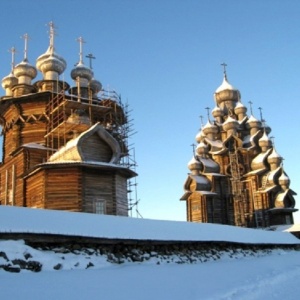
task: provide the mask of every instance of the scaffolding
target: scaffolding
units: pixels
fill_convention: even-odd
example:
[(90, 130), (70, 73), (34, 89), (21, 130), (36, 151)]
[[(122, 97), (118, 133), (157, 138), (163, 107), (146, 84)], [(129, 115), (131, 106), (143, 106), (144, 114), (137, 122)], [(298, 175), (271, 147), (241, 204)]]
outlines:
[[(134, 171), (135, 173), (137, 165), (135, 159), (135, 152), (134, 145), (129, 143), (130, 138), (136, 133), (133, 128), (133, 120), (130, 115), (132, 111), (129, 108), (129, 103), (123, 104), (120, 95), (114, 91), (102, 90), (98, 98), (84, 98), (74, 95), (68, 95), (63, 92), (56, 94), (53, 93), (49, 102), (46, 107), (47, 131), (45, 137), (48, 150), (48, 159), (52, 154), (63, 146), (69, 141), (95, 124), (99, 123), (118, 141), (121, 151), (121, 156), (119, 164)], [(137, 217), (142, 217), (138, 209), (139, 200), (137, 198), (137, 186), (136, 177), (127, 181), (127, 188), (128, 210), (131, 217), (133, 216), (133, 211), (135, 211)]]
[(234, 203), (235, 215), (236, 220), (235, 221), (236, 225), (241, 226), (246, 226), (245, 213), (245, 195), (243, 191), (243, 184), (241, 180), (240, 164), (239, 163), (238, 151), (237, 149), (233, 152), (229, 153), (229, 159), (231, 171), (231, 184)]

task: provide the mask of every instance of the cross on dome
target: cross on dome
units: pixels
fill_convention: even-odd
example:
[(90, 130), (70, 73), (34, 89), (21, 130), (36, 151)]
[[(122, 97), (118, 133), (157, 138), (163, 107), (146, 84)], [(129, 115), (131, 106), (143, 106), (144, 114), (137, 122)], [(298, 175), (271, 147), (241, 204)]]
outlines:
[(89, 65), (90, 69), (94, 69), (92, 67), (92, 60), (97, 58), (95, 57), (94, 57), (92, 53), (89, 53), (89, 54), (85, 56), (85, 57), (89, 59)]
[(9, 49), (9, 53), (10, 51), (12, 56), (11, 67), (11, 68), (12, 73), (15, 65), (15, 53), (17, 52), (15, 47), (11, 47), (13, 48)]
[(220, 65), (223, 66), (223, 69), (224, 76), (227, 80), (227, 75), (226, 70), (227, 64), (224, 62)]
[(192, 142), (191, 146), (193, 150), (193, 156), (195, 156), (195, 146), (197, 146), (193, 143)]
[(252, 106), (253, 102), (252, 101), (248, 101), (250, 108), (251, 115), (253, 115)]
[(27, 61), (28, 57), (27, 59), (28, 49), (28, 41), (30, 38), (28, 34), (26, 32), (21, 38), (25, 39), (24, 40), (25, 45), (24, 46), (24, 61)]
[(266, 121), (263, 117), (262, 111), (262, 107), (257, 108), (260, 110), (260, 118), (263, 125), (264, 128), (266, 125), (265, 123)]
[(198, 116), (200, 117), (201, 123), (201, 127), (203, 127), (204, 126), (203, 121), (203, 116), (202, 115)]
[(80, 49), (79, 56), (79, 64), (83, 64), (83, 43), (85, 43), (85, 42), (82, 37), (80, 37), (75, 40), (78, 42), (79, 42)]
[(273, 147), (275, 147), (275, 137), (273, 136), (271, 136), (270, 139), (272, 143)]
[(208, 107), (205, 108), (207, 111), (208, 122), (209, 120), (210, 122), (209, 113), (210, 108)]
[(55, 28), (54, 23), (55, 22), (51, 21), (48, 23), (49, 29), (49, 39), (50, 43), (49, 47), (52, 52), (54, 52), (54, 35), (56, 34), (55, 32)]

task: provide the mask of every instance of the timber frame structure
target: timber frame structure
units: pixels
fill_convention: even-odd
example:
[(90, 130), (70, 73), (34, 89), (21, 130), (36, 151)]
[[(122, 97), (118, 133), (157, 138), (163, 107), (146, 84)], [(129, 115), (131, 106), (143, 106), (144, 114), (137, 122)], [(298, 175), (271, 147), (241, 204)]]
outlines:
[(223, 82), (214, 95), (216, 106), (212, 111), (213, 121), (208, 117), (208, 123), (202, 127), (196, 137), (197, 144), (192, 159), (187, 165), (191, 172), (188, 176), (184, 185), (185, 194), (179, 199), (186, 202), (187, 220), (193, 222), (216, 223), (255, 228), (266, 228), (274, 225), (293, 224), (293, 212), (297, 211), (295, 207), (294, 191), (289, 188), (290, 180), (283, 168), (283, 158), (277, 153), (273, 142), (269, 136), (271, 129), (265, 122), (262, 117), (258, 120), (252, 115), (252, 106), (250, 116), (246, 115), (247, 109), (242, 103), (240, 92), (228, 82), (225, 69)]
[[(92, 68), (84, 65), (82, 57), (82, 39), (80, 39), (80, 56), (79, 61), (70, 73), (77, 86), (70, 88), (69, 84), (58, 78), (67, 66), (65, 60), (54, 51), (54, 38), (53, 23), (50, 22), (50, 44), (48, 50), (37, 59), (35, 67), (29, 64), (27, 57), (27, 39), (25, 39), (25, 55), (23, 61), (15, 66), (13, 53), (11, 73), (2, 79), (2, 85), (7, 94), (0, 98), (0, 122), (3, 138), (3, 159), (0, 165), (0, 204), (35, 208), (54, 209), (83, 212), (127, 216), (131, 206), (128, 202), (128, 181), (138, 175), (132, 168), (135, 164), (130, 157), (128, 141), (131, 129), (129, 122), (128, 106), (123, 104), (117, 93), (103, 90), (100, 82), (94, 79)], [(43, 79), (34, 83), (31, 82), (37, 74), (36, 68), (42, 72)]]

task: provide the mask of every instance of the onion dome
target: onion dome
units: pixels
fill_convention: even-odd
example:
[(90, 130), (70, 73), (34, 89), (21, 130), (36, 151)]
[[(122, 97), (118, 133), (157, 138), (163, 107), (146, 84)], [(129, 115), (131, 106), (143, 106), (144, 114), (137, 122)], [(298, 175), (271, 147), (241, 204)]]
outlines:
[(50, 30), (50, 44), (46, 52), (37, 58), (36, 63), (36, 65), (37, 69), (41, 71), (43, 75), (44, 80), (58, 80), (59, 75), (63, 73), (66, 68), (67, 65), (65, 60), (55, 52), (54, 43), (54, 26), (53, 22), (49, 22)]
[(220, 107), (216, 106), (212, 111), (212, 116), (219, 122), (221, 122), (221, 118), (224, 116), (224, 112), (223, 111)]
[[(97, 98), (97, 94), (102, 90), (102, 86), (101, 82), (97, 80), (93, 77), (92, 78), (89, 82), (89, 87), (92, 93), (92, 97), (95, 98)], [(92, 59), (96, 59), (95, 58), (91, 53), (86, 56), (88, 59), (89, 57), (89, 65), (91, 71), (92, 69)]]
[(92, 78), (89, 83), (89, 86), (93, 94), (93, 95), (97, 95), (102, 89), (102, 85), (101, 82), (93, 78)]
[(228, 82), (227, 77), (225, 72), (222, 84), (219, 86), (215, 92), (214, 97), (218, 105), (222, 104), (225, 101), (233, 101), (237, 102), (240, 98), (240, 92), (236, 89)]
[(238, 121), (230, 116), (228, 116), (228, 117), (224, 123), (223, 124), (223, 129), (226, 131), (232, 130), (236, 130), (237, 129), (239, 125)]
[(202, 156), (208, 153), (208, 148), (206, 144), (202, 142), (201, 142), (197, 145), (196, 150), (197, 155)]
[(86, 66), (81, 62), (79, 62), (76, 66), (71, 72), (71, 77), (73, 80), (77, 80), (79, 79), (80, 86), (82, 86), (87, 87), (89, 82), (92, 78), (93, 77), (93, 73), (91, 69)]
[(283, 190), (288, 189), (290, 184), (290, 180), (288, 176), (283, 172), (282, 172), (281, 176), (279, 178), (279, 183)]
[(18, 79), (18, 84), (22, 84), (31, 85), (31, 80), (35, 78), (37, 75), (37, 71), (35, 67), (30, 64), (29, 64), (27, 56), (27, 50), (28, 38), (29, 38), (27, 34), (26, 33), (23, 37), (25, 41), (24, 58), (22, 62), (18, 64), (14, 67), (14, 74)]
[(65, 70), (67, 65), (65, 60), (54, 52), (53, 48), (49, 47), (47, 51), (36, 60), (36, 67), (42, 72), (44, 80), (58, 80), (60, 74), (61, 75)]
[(246, 126), (251, 129), (254, 128), (261, 128), (261, 121), (257, 120), (252, 114), (246, 123)]
[(197, 134), (195, 138), (198, 144), (199, 143), (200, 143), (205, 136), (205, 135), (201, 129)]
[(217, 133), (218, 131), (218, 127), (215, 125), (210, 123), (212, 122), (208, 121), (206, 125), (204, 126), (202, 130), (204, 134), (210, 136), (208, 135), (213, 135)]
[(281, 163), (283, 159), (277, 152), (275, 149), (276, 148), (273, 148), (272, 153), (269, 155), (267, 160), (268, 162), (271, 166), (273, 165), (278, 168)]
[(259, 139), (259, 145), (263, 150), (267, 150), (271, 145), (272, 144), (271, 141), (267, 135), (265, 131), (264, 132), (263, 136)]
[(35, 67), (30, 64), (29, 63), (27, 59), (24, 59), (23, 61), (15, 66), (14, 71), (15, 76), (18, 78), (18, 83), (21, 84), (26, 84), (30, 85), (31, 84), (31, 80), (35, 78), (37, 75), (37, 71)]
[(12, 96), (12, 92), (11, 91), (12, 87), (18, 84), (18, 80), (13, 73), (12, 71), (11, 73), (2, 79), (2, 86), (3, 88), (6, 92), (6, 96)]
[(202, 168), (201, 163), (194, 157), (189, 161), (188, 166), (188, 167), (191, 172), (195, 171), (193, 172), (198, 173)]
[(224, 113), (217, 105), (212, 111), (213, 118), (214, 117), (219, 117), (224, 115)]
[(234, 109), (235, 114), (237, 115), (241, 114), (245, 115), (247, 111), (247, 107), (245, 106), (239, 101)]
[(76, 40), (79, 42), (80, 48), (79, 57), (79, 61), (76, 65), (74, 69), (72, 69), (71, 74), (72, 79), (76, 81), (78, 85), (78, 87), (85, 87), (87, 88), (90, 81), (92, 80), (93, 76), (93, 71), (88, 67), (84, 65), (83, 61), (83, 57), (82, 46), (83, 42), (84, 42), (82, 37), (80, 37)]
[(14, 74), (14, 58), (16, 50), (13, 46), (10, 50), (11, 54), (12, 52), (11, 70), (10, 74), (6, 76), (2, 79), (2, 86), (4, 90), (5, 88), (6, 94), (6, 96), (12, 96), (12, 87), (17, 84), (18, 84), (18, 80)]

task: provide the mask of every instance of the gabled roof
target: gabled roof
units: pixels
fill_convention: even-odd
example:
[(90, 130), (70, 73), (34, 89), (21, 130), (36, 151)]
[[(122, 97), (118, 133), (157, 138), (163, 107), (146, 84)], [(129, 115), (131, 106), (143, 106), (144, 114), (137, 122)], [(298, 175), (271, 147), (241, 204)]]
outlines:
[[(111, 154), (109, 158), (103, 162), (112, 163), (117, 163), (120, 158), (121, 152), (119, 144), (114, 138), (114, 137), (107, 132), (103, 126), (97, 123), (86, 131), (82, 133), (77, 137), (71, 140), (64, 146), (49, 158), (49, 162), (78, 161), (76, 162), (95, 161), (102, 161), (99, 157), (97, 151), (102, 151), (100, 147), (104, 145), (110, 148)], [(96, 136), (96, 141), (91, 137)]]

